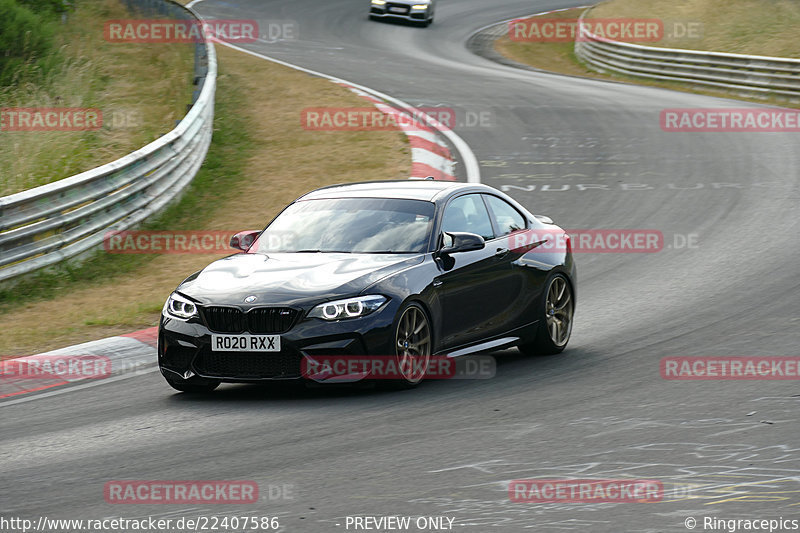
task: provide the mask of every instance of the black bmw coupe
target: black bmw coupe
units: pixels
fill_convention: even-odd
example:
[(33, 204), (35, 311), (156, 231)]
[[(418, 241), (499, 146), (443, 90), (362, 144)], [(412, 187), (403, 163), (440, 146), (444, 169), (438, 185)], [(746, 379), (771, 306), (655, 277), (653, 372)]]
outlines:
[(427, 180), (358, 183), (325, 187), (302, 196), (285, 208), (264, 230), (237, 233), (230, 246), (242, 250), (191, 275), (175, 289), (164, 305), (158, 334), (158, 360), (161, 372), (171, 386), (183, 392), (210, 392), (222, 382), (251, 382), (304, 379), (303, 361), (323, 356), (381, 356), (413, 370), (401, 374), (399, 384), (413, 387), (425, 377), (424, 369), (432, 357), (453, 357), (516, 346), (525, 354), (551, 354), (563, 351), (570, 338), (575, 307), (575, 270), (569, 237), (547, 217), (533, 215), (508, 196), (490, 186)]

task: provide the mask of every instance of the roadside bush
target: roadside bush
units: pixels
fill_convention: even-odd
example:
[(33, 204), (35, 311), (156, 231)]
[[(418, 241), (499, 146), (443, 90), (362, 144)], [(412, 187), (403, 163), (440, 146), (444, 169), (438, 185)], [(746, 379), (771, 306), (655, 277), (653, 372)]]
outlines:
[[(54, 29), (53, 12), (37, 13), (13, 0), (0, 0), (0, 86), (7, 86), (19, 81), (36, 69), (38, 61), (52, 52)], [(54, 2), (56, 0), (30, 0), (34, 3)]]

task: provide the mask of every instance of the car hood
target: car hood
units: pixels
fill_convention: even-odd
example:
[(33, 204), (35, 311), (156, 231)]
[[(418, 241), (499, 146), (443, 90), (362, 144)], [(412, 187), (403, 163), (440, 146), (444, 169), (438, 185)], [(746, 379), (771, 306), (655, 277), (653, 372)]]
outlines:
[(327, 300), (332, 298), (358, 295), (370, 285), (392, 274), (423, 261), (425, 255), (391, 254), (305, 253), (284, 253), (268, 254), (243, 253), (230, 256), (212, 263), (183, 282), (176, 290), (202, 304), (248, 305), (243, 300), (249, 296), (255, 296), (256, 300), (249, 305), (276, 305), (301, 306), (306, 302)]

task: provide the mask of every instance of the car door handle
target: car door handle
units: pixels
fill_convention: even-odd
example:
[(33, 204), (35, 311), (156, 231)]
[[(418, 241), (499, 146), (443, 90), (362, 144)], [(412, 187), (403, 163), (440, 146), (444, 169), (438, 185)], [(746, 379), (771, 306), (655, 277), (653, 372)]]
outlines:
[(509, 251), (507, 248), (497, 248), (496, 251), (495, 256), (498, 257), (502, 257), (506, 255)]
[(433, 282), (433, 286), (436, 287), (437, 287), (441, 286), (443, 282), (441, 280), (435, 279)]

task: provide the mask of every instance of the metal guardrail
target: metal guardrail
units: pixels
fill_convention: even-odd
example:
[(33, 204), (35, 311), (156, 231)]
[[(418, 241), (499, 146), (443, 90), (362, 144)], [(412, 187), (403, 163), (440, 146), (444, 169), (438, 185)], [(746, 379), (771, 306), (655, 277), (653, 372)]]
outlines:
[[(107, 232), (123, 230), (140, 223), (174, 199), (193, 179), (205, 158), (212, 136), (217, 68), (215, 50), (210, 41), (195, 44), (195, 91), (191, 108), (173, 130), (142, 148), (110, 163), (59, 181), (0, 198), (0, 282), (75, 257), (99, 246)], [(124, 0), (128, 6), (149, 14), (153, 13), (183, 20), (200, 21), (193, 12), (170, 0)]]
[(779, 95), (799, 98), (800, 94), (800, 59), (795, 59), (703, 51), (651, 47), (614, 41), (592, 34), (583, 23), (587, 10), (579, 18), (578, 38), (575, 44), (576, 55), (596, 70), (610, 70), (635, 76), (684, 82), (734, 89), (750, 95)]

